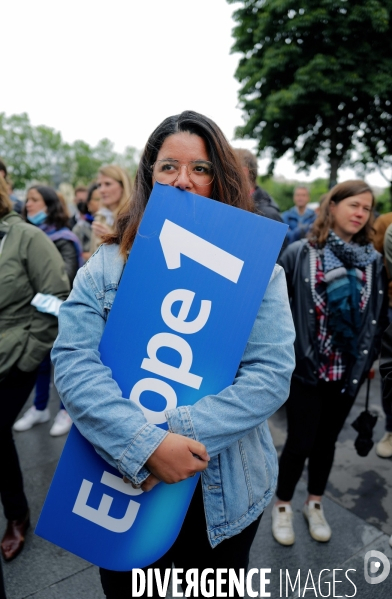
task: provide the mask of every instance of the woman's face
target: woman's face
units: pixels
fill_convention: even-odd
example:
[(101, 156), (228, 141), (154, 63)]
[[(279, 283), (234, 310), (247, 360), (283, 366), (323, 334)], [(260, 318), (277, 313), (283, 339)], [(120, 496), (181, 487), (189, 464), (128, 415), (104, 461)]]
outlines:
[(90, 213), (90, 214), (95, 215), (96, 213), (99, 209), (101, 205), (101, 195), (99, 189), (95, 189), (92, 194), (90, 200), (88, 204), (88, 209)]
[(369, 220), (372, 209), (372, 196), (370, 192), (363, 193), (349, 197), (337, 203), (331, 202), (330, 207), (330, 211), (333, 218), (333, 223), (332, 230), (344, 241), (349, 242), (355, 234), (359, 232), (366, 224)]
[[(188, 165), (189, 162), (198, 160), (209, 161), (209, 157), (204, 139), (195, 134), (187, 132), (179, 132), (166, 138), (159, 151), (157, 156), (156, 161), (169, 159), (178, 161), (182, 165)], [(210, 198), (212, 193), (213, 182), (203, 186), (193, 183), (189, 176), (187, 167), (181, 166), (179, 175), (171, 184), (172, 186), (206, 197)], [(155, 180), (153, 175), (153, 185)]]
[(35, 189), (30, 189), (27, 194), (26, 205), (26, 211), (29, 216), (33, 216), (41, 211), (47, 212), (47, 208), (45, 203), (40, 193)]
[(117, 208), (121, 200), (123, 192), (123, 188), (119, 182), (112, 178), (99, 173), (98, 177), (97, 182), (99, 186), (99, 192), (102, 203), (105, 207), (112, 211)]

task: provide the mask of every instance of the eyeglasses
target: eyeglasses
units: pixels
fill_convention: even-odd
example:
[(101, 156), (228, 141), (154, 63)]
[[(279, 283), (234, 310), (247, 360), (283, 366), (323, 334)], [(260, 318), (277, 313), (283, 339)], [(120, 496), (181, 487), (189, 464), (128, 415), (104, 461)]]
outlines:
[(214, 174), (213, 165), (211, 162), (202, 160), (191, 161), (188, 163), (182, 164), (175, 160), (159, 160), (152, 165), (153, 176), (157, 182), (164, 184), (169, 184), (174, 183), (179, 176), (182, 168), (184, 165), (186, 167), (189, 178), (195, 185), (202, 186), (208, 185), (214, 180)]

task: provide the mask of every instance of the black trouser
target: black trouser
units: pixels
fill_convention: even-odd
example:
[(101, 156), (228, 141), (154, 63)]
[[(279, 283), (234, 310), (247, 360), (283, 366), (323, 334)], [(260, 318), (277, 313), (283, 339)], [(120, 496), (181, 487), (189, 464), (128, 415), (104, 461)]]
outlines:
[(35, 384), (37, 373), (37, 369), (32, 372), (23, 372), (14, 366), (6, 377), (0, 383), (0, 495), (3, 506), (5, 518), (9, 520), (18, 520), (25, 517), (28, 507), (27, 500), (23, 488), (23, 480), (18, 457), (12, 433), (12, 426), (19, 412), (28, 398)]
[(314, 495), (323, 495), (333, 463), (336, 441), (355, 399), (341, 392), (343, 385), (342, 381), (331, 382), (319, 381), (318, 385), (314, 387), (302, 384), (292, 379), (289, 398), (286, 403), (288, 430), (288, 436), (280, 458), (278, 484), (276, 493), (278, 498), (283, 501), (291, 501), (297, 484), (301, 476), (306, 459), (308, 458), (308, 493)]
[(392, 432), (392, 395), (389, 395), (389, 397), (384, 397), (384, 394), (382, 394), (382, 404), (383, 408), (386, 418), (385, 428), (387, 432)]
[[(164, 556), (152, 564), (148, 568), (160, 568), (162, 581), (164, 577), (164, 570), (172, 567), (173, 563), (176, 568), (181, 568), (185, 571), (180, 575), (184, 581), (187, 569), (198, 568), (200, 574), (203, 569), (232, 568), (238, 573), (240, 569), (248, 570), (249, 551), (257, 531), (261, 516), (239, 534), (221, 542), (218, 546), (212, 549), (208, 541), (201, 486), (199, 481), (180, 532), (174, 544)], [(132, 572), (117, 572), (100, 568), (102, 586), (107, 599), (130, 599), (132, 595)], [(154, 592), (153, 597), (159, 597), (157, 589), (154, 583)], [(222, 585), (222, 590), (228, 593), (228, 585)], [(147, 591), (142, 597), (147, 597)], [(213, 574), (210, 578), (214, 578)]]
[(0, 599), (6, 599), (3, 576), (1, 562), (0, 563)]

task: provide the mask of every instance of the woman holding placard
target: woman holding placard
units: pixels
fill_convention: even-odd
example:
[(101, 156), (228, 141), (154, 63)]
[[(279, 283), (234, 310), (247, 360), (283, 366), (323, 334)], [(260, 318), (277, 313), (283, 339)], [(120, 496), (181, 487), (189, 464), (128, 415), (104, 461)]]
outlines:
[[(188, 111), (168, 118), (151, 135), (142, 154), (128, 211), (119, 216), (115, 234), (107, 237), (104, 244), (77, 276), (73, 293), (60, 311), (60, 334), (52, 355), (55, 366), (56, 384), (79, 430), (94, 446), (98, 453), (117, 469), (136, 488), (148, 491), (161, 481), (174, 484), (208, 468), (219, 471), (220, 483), (213, 487), (202, 478), (197, 487), (177, 540), (163, 557), (149, 567), (163, 570), (174, 565), (187, 571), (192, 568), (231, 568), (237, 572), (247, 568), (250, 548), (263, 511), (271, 496), (277, 475), (277, 459), (266, 420), (285, 401), (294, 364), (293, 349), (294, 334), (283, 270), (275, 267), (254, 325), (234, 383), (217, 395), (204, 397), (193, 405), (167, 411), (169, 433), (147, 422), (138, 406), (108, 392), (105, 401), (95, 402), (94, 397), (102, 396), (102, 384), (114, 389), (109, 370), (100, 363), (97, 350), (105, 324), (108, 307), (113, 301), (117, 288), (110, 276), (114, 261), (108, 258), (109, 254), (125, 262), (133, 243), (155, 181), (249, 211), (254, 211), (247, 183), (233, 150), (216, 124), (198, 113)], [(116, 572), (101, 569), (102, 584), (107, 598), (132, 597), (132, 572)], [(98, 381), (89, 398), (78, 386), (77, 379), (87, 365), (91, 370), (90, 381)], [(216, 535), (217, 519), (221, 522), (223, 533)], [(69, 326), (74, 318), (78, 319), (78, 331)], [(105, 289), (103, 295), (96, 296), (97, 289)]]

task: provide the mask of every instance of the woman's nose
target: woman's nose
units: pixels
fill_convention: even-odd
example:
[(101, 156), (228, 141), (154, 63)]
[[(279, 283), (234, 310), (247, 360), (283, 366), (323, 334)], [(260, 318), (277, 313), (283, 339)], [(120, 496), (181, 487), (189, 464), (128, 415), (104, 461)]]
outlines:
[(191, 187), (192, 184), (188, 173), (187, 165), (184, 164), (179, 167), (180, 168), (178, 176), (175, 180), (173, 184), (174, 186), (184, 190)]

